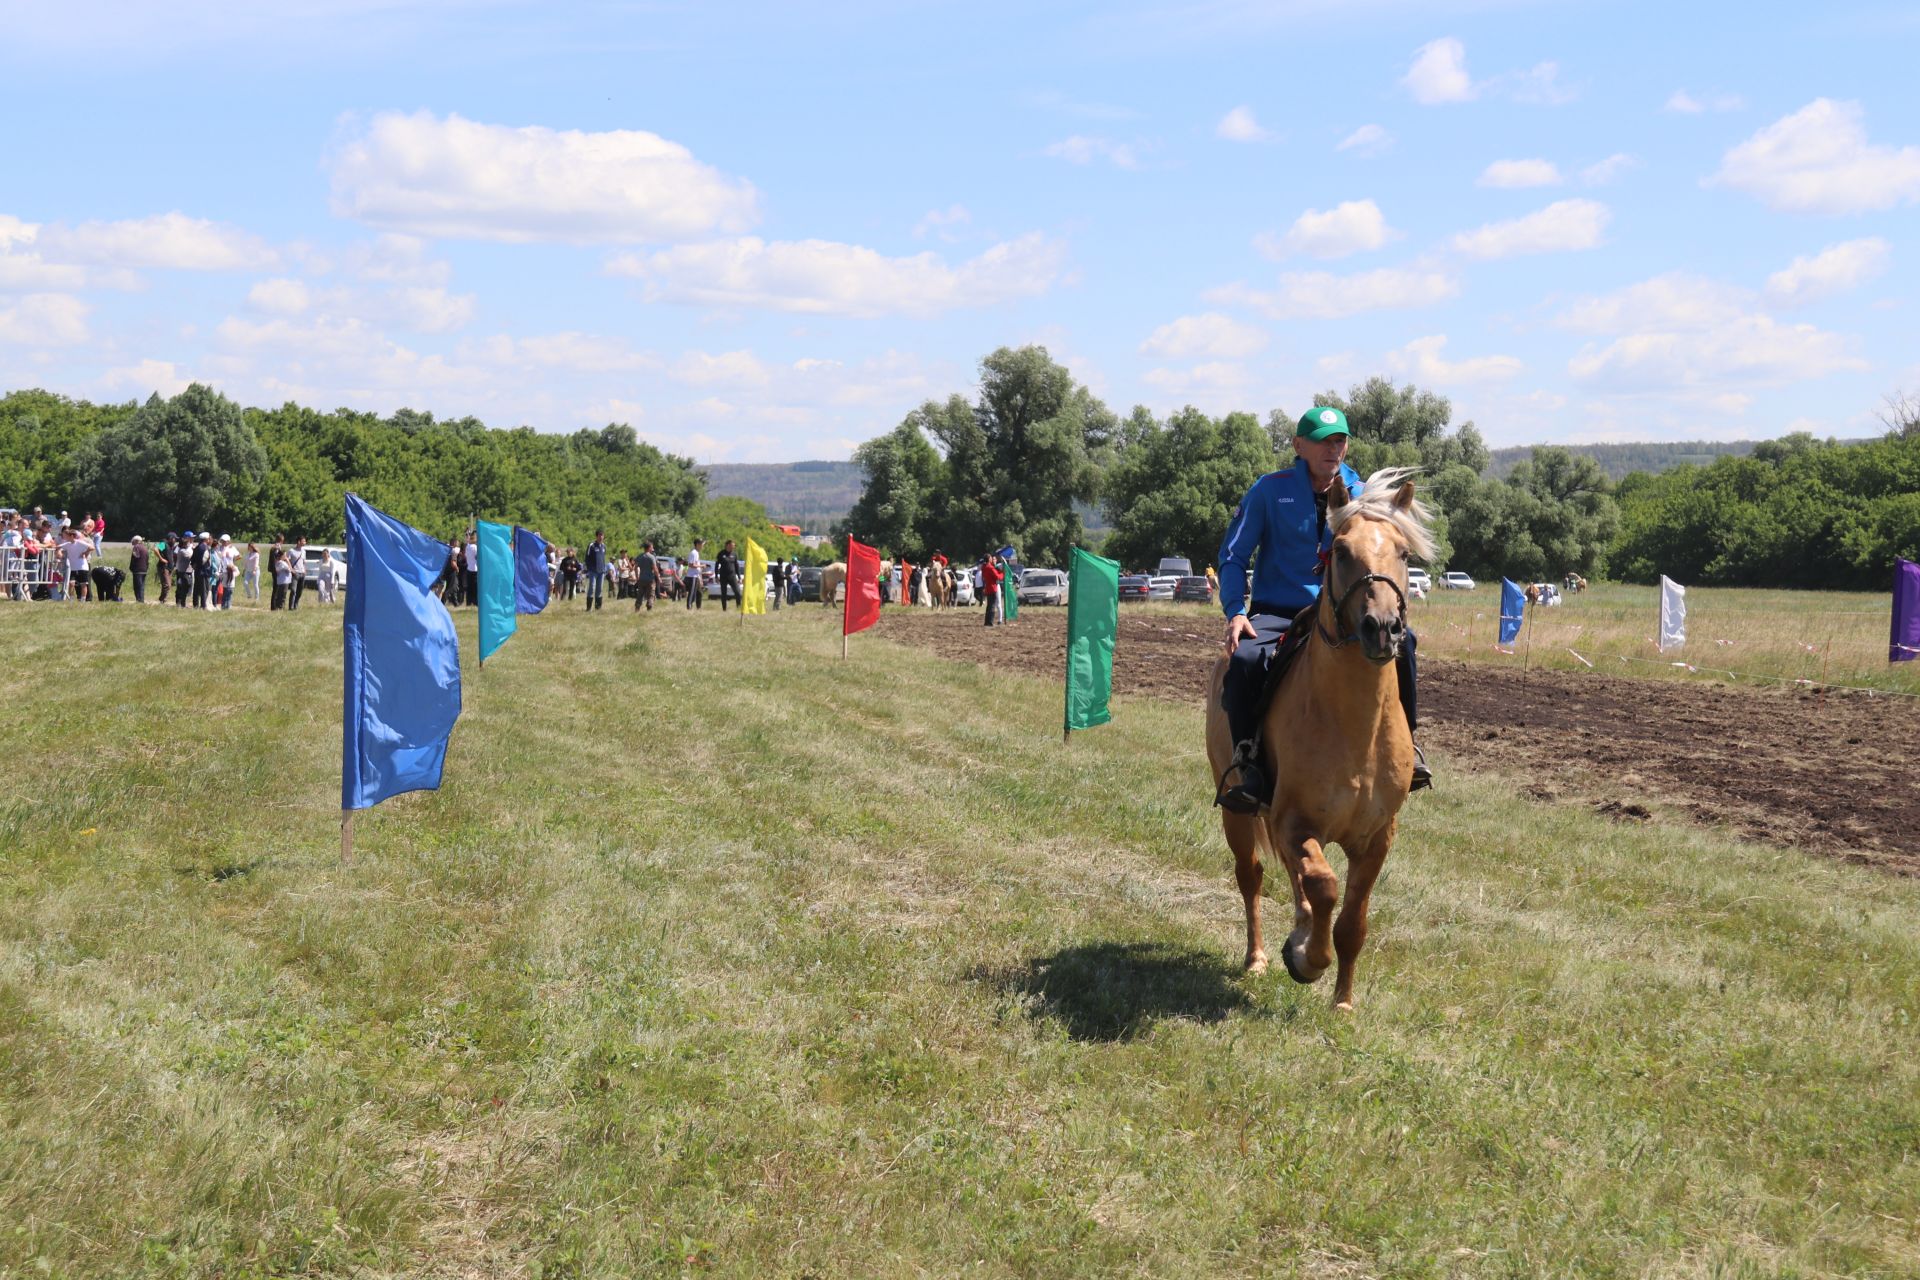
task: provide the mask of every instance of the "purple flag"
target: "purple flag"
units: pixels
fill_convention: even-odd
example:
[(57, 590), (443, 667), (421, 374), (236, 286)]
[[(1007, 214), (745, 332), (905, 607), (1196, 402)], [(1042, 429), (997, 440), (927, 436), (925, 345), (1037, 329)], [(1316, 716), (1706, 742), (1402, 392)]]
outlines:
[(1920, 656), (1920, 564), (1897, 557), (1893, 601), (1889, 660), (1893, 662), (1912, 660)]

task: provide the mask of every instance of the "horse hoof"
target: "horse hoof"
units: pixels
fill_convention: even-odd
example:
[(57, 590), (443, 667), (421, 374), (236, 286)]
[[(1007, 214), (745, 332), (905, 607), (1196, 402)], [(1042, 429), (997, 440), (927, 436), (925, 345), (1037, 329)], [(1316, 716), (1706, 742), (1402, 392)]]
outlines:
[(1344, 1000), (1334, 1002), (1333, 1008), (1336, 1012), (1346, 1014), (1353, 1014), (1354, 1006), (1351, 1000)]
[(1313, 983), (1319, 975), (1315, 974), (1309, 975), (1296, 954), (1296, 948), (1291, 945), (1284, 945), (1282, 949), (1282, 960), (1290, 978), (1298, 984), (1307, 985)]
[(1269, 963), (1267, 955), (1262, 951), (1249, 956), (1245, 964), (1245, 970), (1248, 975), (1253, 976), (1263, 974), (1267, 971)]

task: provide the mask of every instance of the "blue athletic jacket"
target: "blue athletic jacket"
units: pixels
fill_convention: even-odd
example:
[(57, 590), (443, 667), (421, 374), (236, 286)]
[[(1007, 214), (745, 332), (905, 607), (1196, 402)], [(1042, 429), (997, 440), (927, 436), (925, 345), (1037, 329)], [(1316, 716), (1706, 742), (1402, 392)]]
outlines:
[[(1331, 547), (1331, 531), (1321, 529), (1306, 462), (1298, 458), (1290, 470), (1272, 472), (1258, 479), (1232, 515), (1218, 555), (1221, 605), (1227, 617), (1250, 611), (1244, 584), (1250, 563), (1254, 569), (1252, 600), (1292, 612), (1316, 601), (1321, 586), (1316, 571), (1320, 550)], [(1350, 492), (1358, 491), (1362, 482), (1357, 472), (1343, 462), (1339, 471)]]

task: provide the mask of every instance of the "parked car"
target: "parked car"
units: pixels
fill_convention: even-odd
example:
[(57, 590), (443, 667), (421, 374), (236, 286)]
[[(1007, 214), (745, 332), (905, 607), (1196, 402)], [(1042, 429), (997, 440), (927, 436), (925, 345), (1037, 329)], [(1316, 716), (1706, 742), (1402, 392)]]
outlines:
[(1182, 557), (1165, 557), (1160, 560), (1154, 576), (1190, 576), (1194, 572), (1190, 559)]
[(333, 559), (333, 577), (336, 590), (344, 591), (347, 579), (346, 551), (344, 547), (309, 545), (304, 550), (304, 565), (303, 574), (307, 589), (316, 589), (317, 585), (322, 551), (331, 551)]
[(1149, 578), (1149, 600), (1173, 600), (1174, 590), (1181, 575), (1175, 574), (1156, 574)]
[(1460, 571), (1449, 571), (1443, 575), (1440, 581), (1440, 585), (1443, 589), (1456, 590), (1473, 590), (1476, 586), (1475, 582), (1467, 573)]
[(963, 570), (955, 574), (953, 603), (957, 606), (971, 606), (977, 602), (974, 588), (973, 575)]
[(1017, 602), (1022, 605), (1065, 605), (1068, 600), (1069, 587), (1067, 574), (1058, 570), (1042, 569), (1027, 569), (1021, 576), (1016, 595)]
[(1432, 584), (1429, 572), (1424, 568), (1416, 566), (1408, 569), (1408, 582), (1410, 594), (1417, 594), (1423, 596), (1432, 591)]
[(1187, 601), (1209, 603), (1213, 601), (1214, 594), (1212, 582), (1205, 575), (1187, 575), (1179, 578), (1174, 586), (1173, 599), (1177, 601)]
[(1149, 597), (1149, 576), (1141, 574), (1121, 576), (1118, 580), (1118, 597), (1121, 602), (1134, 601), (1146, 601)]
[(823, 569), (819, 566), (799, 566), (794, 580), (798, 601), (820, 601), (820, 585)]

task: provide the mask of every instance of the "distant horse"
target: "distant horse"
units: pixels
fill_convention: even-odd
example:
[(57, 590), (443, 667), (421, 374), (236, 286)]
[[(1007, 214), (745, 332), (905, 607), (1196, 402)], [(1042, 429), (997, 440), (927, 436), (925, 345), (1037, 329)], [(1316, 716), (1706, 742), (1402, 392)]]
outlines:
[(835, 561), (822, 570), (820, 581), (820, 600), (823, 606), (830, 606), (836, 603), (836, 598), (839, 589), (847, 579), (848, 567), (845, 562)]
[[(1352, 496), (1336, 478), (1326, 510), (1335, 538), (1316, 608), (1295, 624), (1315, 628), (1262, 717), (1261, 764), (1275, 784), (1272, 803), (1257, 816), (1222, 812), (1225, 836), (1236, 857), (1236, 877), (1246, 908), (1248, 972), (1261, 973), (1268, 965), (1259, 919), (1264, 854), (1279, 853), (1291, 881), (1296, 919), (1281, 956), (1295, 982), (1314, 983), (1338, 956), (1334, 1006), (1351, 1010), (1356, 963), (1366, 938), (1369, 897), (1395, 836), (1398, 813), (1408, 795), (1415, 758), (1410, 730), (1398, 696), (1395, 663), (1406, 633), (1406, 575), (1409, 554), (1430, 561), (1434, 550), (1426, 508), (1415, 500), (1410, 468), (1379, 471)], [(1228, 659), (1221, 657), (1211, 675), (1206, 734), (1208, 754), (1216, 782), (1228, 769), (1234, 751), (1219, 694)], [(1348, 857), (1347, 904), (1334, 921), (1341, 888), (1323, 846), (1338, 843)]]

